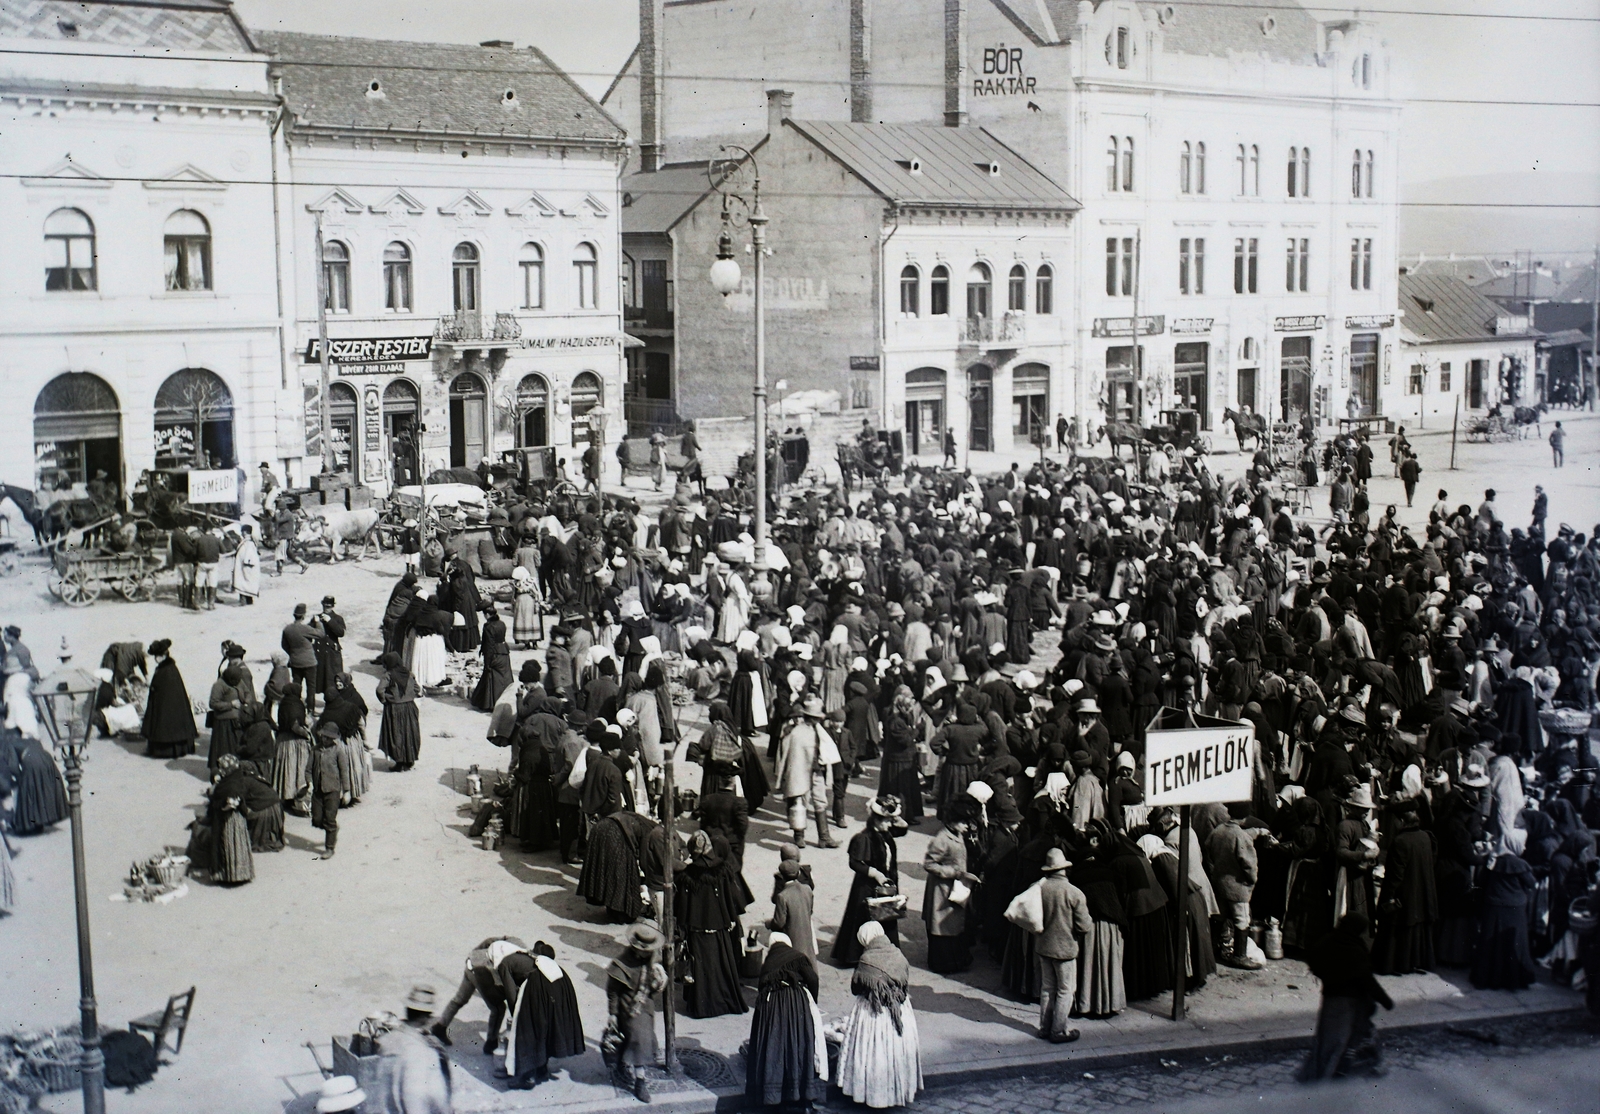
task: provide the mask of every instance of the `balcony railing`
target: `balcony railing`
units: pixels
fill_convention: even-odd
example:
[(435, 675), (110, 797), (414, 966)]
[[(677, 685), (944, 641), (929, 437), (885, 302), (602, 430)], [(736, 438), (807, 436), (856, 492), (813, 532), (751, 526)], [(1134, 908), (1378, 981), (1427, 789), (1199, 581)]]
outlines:
[(961, 339), (963, 343), (991, 347), (1014, 347), (1026, 340), (1026, 316), (1018, 313), (1008, 313), (1001, 318), (987, 317), (967, 317), (962, 320)]
[(483, 311), (459, 311), (439, 317), (434, 337), (437, 341), (449, 343), (509, 343), (521, 337), (521, 326), (514, 313), (491, 313)]

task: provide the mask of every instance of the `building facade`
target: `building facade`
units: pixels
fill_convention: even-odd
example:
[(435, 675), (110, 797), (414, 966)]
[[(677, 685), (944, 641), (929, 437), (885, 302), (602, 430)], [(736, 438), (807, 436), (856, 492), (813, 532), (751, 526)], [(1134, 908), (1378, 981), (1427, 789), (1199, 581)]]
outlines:
[(606, 98), (639, 137), (640, 167), (710, 156), (718, 144), (760, 136), (766, 87), (792, 84), (797, 119), (982, 127), (1050, 175), (1084, 205), (1070, 252), (1074, 300), (1061, 306), (1075, 340), (1070, 409), (1092, 422), (1108, 417), (1153, 422), (1164, 409), (1195, 408), (1213, 429), (1239, 404), (1286, 418), (1310, 411), (1323, 420), (1378, 411), (1385, 364), (1394, 360), (1398, 105), (1390, 96), (1390, 55), (1371, 23), (1318, 20), (1297, 6), (1253, 0), (1233, 5), (984, 0), (810, 0), (804, 5), (693, 0), (641, 0), (641, 45)]
[(226, 4), (197, 0), (179, 5), (0, 2), (0, 134), (7, 174), (0, 182), (0, 251), (14, 263), (0, 282), (0, 369), (14, 403), (0, 420), (0, 476), (22, 487), (79, 491), (99, 473), (126, 493), (145, 469), (231, 468), (243, 461), (279, 457), (277, 403), (284, 379), (273, 235), (271, 123), (276, 108), (267, 79), (267, 60)]
[(1528, 319), (1488, 299), (1458, 279), (1440, 274), (1402, 274), (1399, 278), (1399, 358), (1381, 385), (1382, 413), (1397, 422), (1414, 428), (1446, 428), (1459, 417), (1479, 417), (1498, 404), (1517, 405), (1531, 386), (1531, 373), (1536, 365), (1536, 335)]
[(322, 329), (329, 339), (328, 454), (333, 464), (379, 490), (439, 468), (466, 467), (518, 447), (550, 446), (574, 467), (592, 438), (614, 441), (622, 435), (623, 332), (617, 276), (621, 245), (618, 180), (626, 136), (607, 115), (539, 51), (498, 41), (473, 47), (263, 33), (288, 113), (282, 139), (290, 184), (284, 192), (290, 242), (295, 380), (303, 398), (307, 459), (321, 457)]

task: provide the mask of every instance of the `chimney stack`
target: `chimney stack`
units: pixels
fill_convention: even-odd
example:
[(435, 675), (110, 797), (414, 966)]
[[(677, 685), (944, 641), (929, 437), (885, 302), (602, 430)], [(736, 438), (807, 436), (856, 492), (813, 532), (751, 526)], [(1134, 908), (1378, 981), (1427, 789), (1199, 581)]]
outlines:
[(850, 16), (851, 72), (851, 122), (871, 122), (872, 114), (871, 53), (871, 0), (851, 0)]
[(944, 25), (945, 60), (944, 69), (944, 122), (946, 127), (962, 127), (967, 121), (967, 0), (945, 0)]
[(779, 131), (784, 121), (791, 117), (794, 92), (780, 89), (766, 89), (768, 116), (767, 134), (774, 134)]
[(649, 173), (659, 170), (663, 160), (663, 143), (661, 62), (664, 14), (662, 0), (639, 0), (639, 29), (640, 129), (639, 144), (641, 169)]

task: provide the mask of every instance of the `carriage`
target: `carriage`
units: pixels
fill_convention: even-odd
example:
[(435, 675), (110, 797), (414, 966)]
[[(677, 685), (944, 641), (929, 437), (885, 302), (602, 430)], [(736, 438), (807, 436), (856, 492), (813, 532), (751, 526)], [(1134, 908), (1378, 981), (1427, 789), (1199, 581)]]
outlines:
[(1180, 451), (1190, 448), (1201, 454), (1209, 453), (1211, 447), (1209, 439), (1201, 430), (1200, 413), (1192, 408), (1161, 411), (1161, 422), (1147, 427), (1146, 438), (1154, 444), (1168, 446)]
[(147, 551), (120, 553), (60, 548), (52, 554), (53, 571), (48, 582), (50, 592), (68, 606), (83, 607), (91, 605), (107, 590), (114, 591), (128, 602), (151, 600), (156, 587), (156, 574), (167, 566), (164, 555)]
[(866, 444), (859, 439), (842, 440), (837, 444), (836, 451), (842, 481), (847, 492), (859, 483), (881, 483), (890, 475), (899, 475), (903, 472), (904, 463), (902, 434), (898, 431), (879, 431), (876, 441)]
[(1514, 422), (1507, 421), (1503, 416), (1497, 413), (1492, 413), (1483, 417), (1474, 419), (1467, 424), (1466, 439), (1470, 442), (1480, 442), (1491, 443), (1511, 441), (1518, 436), (1518, 431)]

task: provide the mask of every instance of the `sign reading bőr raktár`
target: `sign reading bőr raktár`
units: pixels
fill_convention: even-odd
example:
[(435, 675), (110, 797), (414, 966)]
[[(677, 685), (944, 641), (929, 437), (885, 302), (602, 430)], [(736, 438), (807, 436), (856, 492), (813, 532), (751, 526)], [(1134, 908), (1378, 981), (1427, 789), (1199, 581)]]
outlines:
[(1248, 800), (1252, 797), (1255, 736), (1254, 725), (1197, 716), (1193, 725), (1162, 730), (1154, 725), (1148, 730), (1144, 764), (1145, 802), (1153, 807)]
[(973, 79), (973, 95), (981, 97), (1015, 95), (1031, 95), (1037, 93), (1036, 78), (1024, 74), (1023, 49), (1016, 47), (1008, 47), (1003, 43), (996, 46), (982, 48), (981, 74)]

